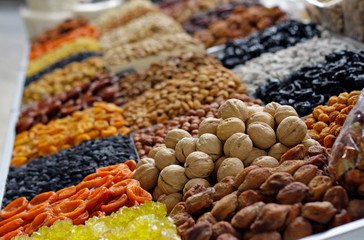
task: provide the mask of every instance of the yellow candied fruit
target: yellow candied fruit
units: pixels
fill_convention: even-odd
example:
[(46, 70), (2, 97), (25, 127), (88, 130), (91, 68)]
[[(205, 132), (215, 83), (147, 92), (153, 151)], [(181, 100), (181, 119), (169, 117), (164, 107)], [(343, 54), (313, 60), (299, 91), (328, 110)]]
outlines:
[(108, 137), (114, 135), (116, 135), (118, 131), (117, 132), (117, 128), (113, 126), (108, 127), (107, 129), (103, 130), (101, 130), (101, 136), (104, 137)]

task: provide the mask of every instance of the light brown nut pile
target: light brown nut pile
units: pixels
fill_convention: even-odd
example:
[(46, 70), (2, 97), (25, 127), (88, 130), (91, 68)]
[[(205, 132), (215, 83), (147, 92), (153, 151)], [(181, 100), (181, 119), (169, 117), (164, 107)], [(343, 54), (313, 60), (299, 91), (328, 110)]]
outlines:
[(121, 27), (115, 29), (102, 35), (100, 42), (103, 51), (109, 50), (119, 46), (123, 44), (136, 42), (146, 38), (154, 37), (155, 35), (164, 34), (176, 33), (183, 32), (182, 27), (174, 20), (170, 17), (164, 14), (156, 12), (153, 12), (135, 19), (131, 21), (127, 24)]
[(148, 13), (155, 12), (159, 12), (159, 8), (151, 3), (150, 1), (140, 0), (132, 0), (134, 1), (129, 1), (119, 7), (118, 8), (101, 15), (94, 23), (98, 31), (102, 34), (120, 26), (124, 25), (134, 19), (142, 16)]
[(40, 79), (32, 83), (25, 88), (23, 95), (23, 103), (28, 104), (32, 102), (39, 101), (44, 98), (50, 96), (55, 96), (65, 92), (67, 92), (90, 81), (98, 74), (105, 72), (105, 66), (104, 62), (101, 57), (93, 57), (85, 60), (81, 62), (74, 62), (67, 65), (63, 68), (57, 69), (50, 73), (45, 75)]
[(207, 65), (209, 66), (202, 66), (189, 72), (180, 75), (167, 81), (162, 82), (127, 104), (123, 106), (124, 112), (124, 116), (134, 130), (150, 126), (170, 119), (186, 113), (192, 109), (199, 109), (202, 105), (211, 103), (216, 99), (221, 97), (226, 99), (234, 93), (243, 93), (245, 89), (241, 84), (240, 81), (232, 72), (221, 66)]
[(357, 102), (358, 98), (359, 100), (360, 91), (353, 91), (349, 93), (346, 92), (342, 93), (338, 96), (334, 96), (330, 97), (330, 98), (325, 106), (321, 105), (314, 108), (313, 112), (307, 118), (305, 122), (309, 130), (309, 135), (314, 139), (327, 148), (331, 148), (340, 132), (343, 125), (347, 117), (351, 110)]
[(104, 52), (104, 58), (110, 70), (117, 72), (125, 69), (132, 68), (138, 70), (142, 70), (148, 67), (151, 63), (160, 61), (164, 59), (168, 56), (177, 55), (186, 52), (204, 52), (204, 45), (184, 32), (178, 33), (157, 35), (132, 43), (124, 44), (108, 50)]

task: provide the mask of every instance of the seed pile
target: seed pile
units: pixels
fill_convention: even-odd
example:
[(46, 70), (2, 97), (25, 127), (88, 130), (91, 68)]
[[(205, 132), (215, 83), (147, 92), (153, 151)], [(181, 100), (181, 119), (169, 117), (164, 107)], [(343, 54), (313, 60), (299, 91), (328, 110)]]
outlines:
[(301, 116), (309, 114), (315, 106), (323, 104), (328, 100), (330, 96), (337, 95), (343, 92), (349, 92), (355, 90), (361, 90), (364, 86), (364, 51), (355, 52), (351, 51), (341, 51), (324, 56), (326, 61), (315, 65), (304, 67), (290, 75), (285, 80), (273, 79), (269, 80), (266, 85), (261, 86), (257, 89), (256, 96), (266, 102), (274, 101), (283, 104), (288, 104), (294, 107)]
[(306, 24), (293, 20), (287, 20), (260, 32), (255, 33), (244, 39), (235, 40), (226, 44), (222, 54), (218, 57), (222, 62), (225, 67), (232, 68), (249, 60), (259, 56), (264, 53), (269, 52), (273, 53), (291, 46), (293, 46), (300, 42), (313, 38), (313, 37), (322, 35), (316, 24)]
[(353, 50), (353, 46), (334, 37), (328, 36), (320, 38), (315, 37), (311, 39), (275, 53), (265, 53), (260, 56), (234, 68), (234, 71), (247, 86), (247, 93), (251, 96), (253, 96), (257, 88), (261, 85), (265, 84), (269, 79), (276, 78), (281, 79), (288, 76), (291, 73), (298, 70), (303, 67), (309, 65), (313, 65), (325, 60), (325, 55), (335, 51), (346, 50)]
[(88, 140), (75, 147), (58, 152), (54, 154), (36, 159), (25, 166), (17, 167), (11, 167), (8, 175), (5, 193), (2, 206), (6, 205), (18, 197), (25, 197), (29, 200), (39, 193), (50, 191), (57, 191), (63, 188), (78, 184), (83, 178), (92, 173), (98, 168), (116, 164), (124, 162), (129, 159), (138, 160), (131, 140), (129, 136), (119, 136), (95, 140)]

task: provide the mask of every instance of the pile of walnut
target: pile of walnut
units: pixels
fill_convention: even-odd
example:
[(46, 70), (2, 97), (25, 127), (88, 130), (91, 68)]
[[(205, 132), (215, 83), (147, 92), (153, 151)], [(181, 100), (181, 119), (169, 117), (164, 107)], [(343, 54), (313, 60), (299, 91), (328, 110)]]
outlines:
[(166, 204), (169, 212), (178, 203), (182, 201), (182, 193), (186, 193), (189, 189), (197, 185), (208, 187), (212, 184), (221, 181), (227, 177), (234, 177), (246, 167), (274, 168), (279, 166), (281, 157), (291, 148), (303, 142), (306, 149), (310, 146), (319, 144), (315, 141), (307, 138), (307, 129), (305, 123), (298, 117), (296, 112), (292, 107), (271, 103), (264, 107), (258, 106), (249, 106), (239, 99), (229, 99), (219, 107), (217, 116), (221, 118), (207, 118), (199, 124), (199, 138), (194, 138), (187, 132), (181, 129), (174, 129), (167, 133), (165, 140), (165, 145), (154, 147), (149, 153), (147, 158), (142, 159), (138, 164), (134, 177), (141, 182), (142, 187), (152, 192), (154, 199)]
[(212, 187), (208, 187), (201, 185), (196, 185), (184, 193), (183, 200), (174, 207), (170, 214), (176, 225), (179, 233), (183, 239), (193, 239), (206, 240), (210, 239), (225, 240), (245, 239), (258, 240), (290, 240), (299, 239), (364, 217), (364, 200), (350, 200), (346, 191), (343, 187), (335, 185), (329, 176), (325, 176), (325, 169), (328, 159), (327, 151), (322, 146), (310, 146), (307, 151), (303, 144), (299, 144), (284, 154), (281, 158), (281, 164), (277, 167), (262, 167), (253, 165), (242, 170), (234, 177), (228, 176)]

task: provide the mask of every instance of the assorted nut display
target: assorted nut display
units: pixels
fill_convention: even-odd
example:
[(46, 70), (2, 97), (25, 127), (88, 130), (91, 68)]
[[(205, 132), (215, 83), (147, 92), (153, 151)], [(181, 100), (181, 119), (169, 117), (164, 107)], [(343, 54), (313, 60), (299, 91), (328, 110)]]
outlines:
[(226, 68), (233, 68), (239, 64), (243, 64), (248, 61), (259, 56), (264, 53), (269, 52), (274, 53), (278, 51), (297, 44), (298, 43), (321, 35), (321, 32), (315, 24), (310, 23), (306, 24), (293, 20), (288, 20), (277, 24), (260, 32), (255, 33), (244, 39), (235, 40), (227, 43), (222, 53), (217, 56)]
[(344, 13), (345, 30), (345, 34), (359, 41), (363, 42), (364, 40), (364, 20), (362, 16), (364, 15), (364, 5), (363, 1), (357, 0), (345, 0), (342, 4), (343, 9)]
[(304, 122), (298, 117), (296, 112), (292, 107), (271, 103), (264, 107), (256, 105), (250, 107), (243, 101), (236, 99), (229, 99), (220, 105), (216, 114), (218, 118), (210, 117), (204, 119), (198, 126), (198, 137), (192, 137), (188, 131), (181, 129), (173, 129), (166, 134), (164, 145), (156, 145), (149, 153), (147, 158), (142, 158), (138, 164), (134, 178), (140, 181), (142, 186), (153, 193), (154, 199), (166, 204), (169, 212), (182, 198), (182, 193), (186, 193), (195, 184), (202, 182), (208, 186), (229, 176), (234, 178), (243, 168), (266, 167), (273, 168), (278, 167), (284, 156), (290, 155), (289, 149), (303, 142), (308, 146), (320, 144), (312, 140), (305, 140), (307, 136), (307, 128)]
[(221, 5), (205, 13), (201, 13), (194, 16), (184, 23), (184, 29), (205, 44), (206, 47), (210, 47), (226, 43), (228, 41), (238, 38), (245, 37), (253, 33), (267, 28), (286, 18), (285, 13), (277, 7), (269, 8), (259, 5), (247, 7), (246, 4), (233, 4)]
[(353, 91), (349, 93), (346, 92), (342, 93), (338, 96), (334, 96), (330, 97), (326, 105), (320, 105), (314, 108), (312, 114), (308, 115), (305, 122), (309, 130), (309, 135), (314, 139), (327, 148), (331, 148), (340, 132), (345, 121), (347, 117), (351, 110), (357, 102), (359, 98), (360, 91)]
[(337, 95), (343, 92), (349, 92), (355, 90), (361, 90), (364, 86), (364, 67), (363, 63), (364, 59), (364, 51), (341, 51), (326, 55), (324, 62), (314, 65), (304, 67), (282, 80), (274, 79), (269, 80), (266, 84), (261, 86), (257, 89), (256, 96), (266, 102), (275, 101), (282, 104), (287, 104), (293, 106), (301, 116), (309, 114), (315, 106), (324, 104), (328, 100), (330, 96)]
[[(170, 120), (159, 123), (157, 125), (146, 128), (141, 129), (133, 133), (135, 146), (138, 151), (139, 157), (141, 158), (149, 154), (154, 146), (159, 144), (163, 144), (167, 133), (171, 130), (180, 128), (190, 133), (193, 137), (197, 137), (198, 133), (198, 127), (201, 122), (205, 119), (211, 117), (217, 117), (217, 111), (219, 107), (225, 100), (221, 98), (208, 105), (203, 105), (198, 109), (193, 110), (189, 110), (185, 115), (176, 117)], [(253, 99), (243, 94), (232, 95), (233, 98), (237, 98), (243, 101), (249, 105), (261, 105), (261, 100)], [(254, 107), (250, 108), (253, 109)]]
[(105, 66), (104, 62), (101, 57), (92, 57), (80, 62), (75, 62), (71, 63), (63, 68), (56, 69), (50, 73), (45, 75), (37, 81), (31, 83), (24, 89), (23, 100), (23, 104), (28, 104), (32, 102), (36, 102), (41, 100), (46, 97), (59, 95), (60, 94), (71, 90), (76, 87), (91, 81), (96, 75), (105, 71)]
[(78, 184), (86, 176), (95, 172), (96, 168), (106, 167), (112, 165), (124, 162), (130, 159), (138, 159), (135, 152), (132, 142), (129, 136), (118, 136), (94, 140), (88, 140), (75, 147), (58, 152), (54, 154), (36, 159), (24, 166), (20, 167), (10, 167), (6, 187), (5, 197), (3, 200), (3, 207), (18, 197), (24, 197), (30, 199), (43, 192), (55, 191)]
[(11, 164), (14, 166), (21, 166), (40, 156), (44, 156), (55, 153), (60, 150), (69, 148), (79, 144), (84, 141), (97, 138), (108, 137), (119, 134), (126, 135), (129, 131), (129, 129), (125, 127), (126, 124), (122, 115), (123, 110), (112, 103), (97, 102), (92, 107), (82, 111), (78, 111), (69, 116), (51, 121), (46, 125), (42, 124), (38, 124), (34, 126), (29, 130), (16, 135), (15, 140)]
[(265, 53), (260, 56), (245, 63), (245, 64), (236, 66), (233, 70), (247, 86), (247, 92), (250, 96), (254, 95), (258, 87), (266, 83), (268, 80), (273, 78), (282, 79), (286, 77), (291, 73), (296, 71), (305, 66), (317, 64), (325, 60), (325, 55), (335, 51), (346, 50), (352, 50), (355, 48), (350, 44), (345, 42), (335, 37), (327, 36), (320, 38), (314, 37), (314, 38), (285, 49), (279, 51), (275, 53)]

